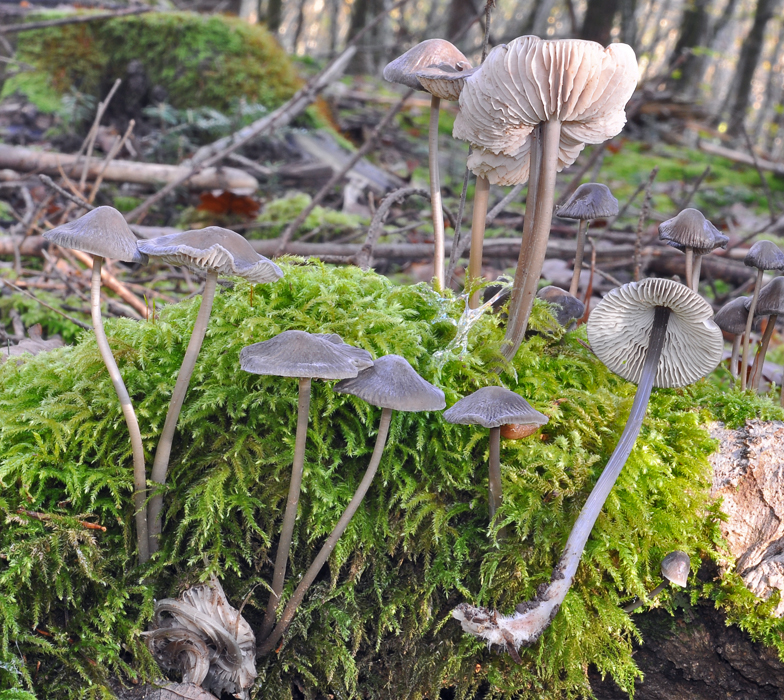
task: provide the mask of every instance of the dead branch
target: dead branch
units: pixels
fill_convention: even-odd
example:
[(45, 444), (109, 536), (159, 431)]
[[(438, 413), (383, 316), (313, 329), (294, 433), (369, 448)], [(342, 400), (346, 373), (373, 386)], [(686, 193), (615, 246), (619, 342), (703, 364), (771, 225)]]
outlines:
[(4, 35), (45, 28), (72, 24), (92, 22), (107, 20), (119, 17), (135, 15), (145, 13), (156, 9), (146, 5), (109, 13), (76, 16), (36, 22), (24, 23), (0, 27), (0, 33)]

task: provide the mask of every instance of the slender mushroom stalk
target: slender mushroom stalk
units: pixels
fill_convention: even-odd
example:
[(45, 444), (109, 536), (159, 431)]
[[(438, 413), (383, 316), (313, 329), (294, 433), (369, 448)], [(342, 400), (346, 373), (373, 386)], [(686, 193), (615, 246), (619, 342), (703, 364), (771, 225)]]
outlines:
[(580, 220), (578, 223), (575, 257), (573, 270), (573, 274), (569, 291), (575, 297), (579, 289), (580, 277), (582, 269), (582, 264), (584, 253), (584, 248), (588, 224), (586, 221)]
[(686, 286), (693, 290), (694, 289), (693, 280), (693, 253), (694, 249), (690, 246), (685, 246), (685, 270)]
[(695, 254), (692, 272), (692, 285), (691, 287), (694, 292), (699, 292), (699, 283), (700, 279), (703, 254)]
[[(776, 277), (761, 290), (756, 304), (756, 317), (768, 316), (768, 323), (762, 338), (749, 385), (758, 391), (768, 345), (774, 331), (776, 322), (779, 315), (784, 314), (784, 277)], [(749, 316), (752, 312), (750, 301)]]
[(766, 355), (770, 340), (773, 334), (778, 316), (777, 314), (771, 314), (768, 318), (767, 325), (760, 342), (760, 346), (757, 352), (752, 370), (750, 386), (758, 393)]
[[(468, 273), (466, 284), (467, 289), (483, 277), (481, 271), (482, 261), (483, 245), (489, 196), (490, 181), (479, 175), (476, 180), (471, 235), (471, 241)], [(469, 308), (476, 309), (480, 303), (480, 291), (477, 289), (471, 293), (469, 300)]]
[(735, 336), (732, 347), (730, 362), (730, 372), (734, 381), (737, 381), (739, 375), (738, 362), (740, 355), (740, 349), (743, 337), (743, 334)]
[[(685, 588), (690, 570), (690, 561), (689, 557), (686, 553), (679, 550), (676, 550), (666, 555), (661, 563), (661, 573), (663, 581), (648, 594), (646, 598), (651, 599), (657, 596), (671, 583)], [(624, 612), (630, 613), (643, 605), (644, 601), (641, 599), (623, 608)]]
[(748, 314), (746, 304), (750, 302), (750, 297), (743, 296), (735, 299), (725, 304), (716, 314), (713, 320), (722, 331), (733, 335), (734, 337), (730, 362), (730, 373), (735, 381), (738, 377), (738, 364), (741, 341), (745, 330)]
[(429, 166), (431, 207), (434, 232), (434, 277), (436, 281), (437, 291), (442, 291), (444, 286), (445, 245), (444, 240), (444, 222), (438, 156), (439, 113), (441, 99), (435, 95), (431, 95), (431, 100), (429, 130)]
[(501, 426), (490, 428), (489, 435), (489, 458), (488, 462), (489, 472), (489, 511), (491, 523), (494, 519), (496, 513), (502, 504), (502, 484), (500, 462), (500, 440)]
[(748, 318), (743, 336), (743, 348), (740, 374), (742, 391), (747, 388), (747, 377), (749, 362), (749, 352), (751, 333), (751, 328), (756, 311), (757, 302), (762, 285), (764, 270), (759, 269), (756, 277), (754, 289), (748, 309)]

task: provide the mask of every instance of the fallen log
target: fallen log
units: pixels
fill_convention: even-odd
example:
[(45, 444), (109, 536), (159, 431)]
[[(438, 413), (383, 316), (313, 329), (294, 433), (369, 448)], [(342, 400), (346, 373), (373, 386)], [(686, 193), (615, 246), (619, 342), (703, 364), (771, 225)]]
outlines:
[(749, 154), (710, 143), (700, 141), (698, 144), (699, 149), (709, 154), (726, 158), (732, 161), (754, 167), (758, 166), (760, 169), (772, 172), (778, 176), (784, 176), (784, 163), (773, 162), (762, 158), (756, 157), (756, 166), (753, 158)]

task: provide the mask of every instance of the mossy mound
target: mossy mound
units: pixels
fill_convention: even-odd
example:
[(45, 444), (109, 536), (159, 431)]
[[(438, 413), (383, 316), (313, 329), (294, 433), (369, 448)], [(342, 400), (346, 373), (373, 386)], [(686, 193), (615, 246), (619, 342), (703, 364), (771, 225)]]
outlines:
[[(560, 337), (531, 336), (501, 379), (551, 418), (539, 437), (502, 444), (505, 502), (500, 513), (509, 538), (498, 544), (487, 527), (487, 431), (447, 424), (439, 414), (395, 414), (386, 451), (371, 490), (303, 605), (278, 652), (260, 660), (256, 697), (274, 700), (294, 697), (297, 687), (309, 698), (436, 698), (443, 687), (453, 687), (455, 697), (556, 698), (588, 696), (586, 669), (591, 663), (629, 690), (637, 673), (631, 654), (637, 628), (618, 604), (657, 585), (660, 558), (676, 547), (698, 558), (715, 555), (719, 539), (716, 507), (707, 501), (710, 473), (707, 456), (715, 447), (703, 425), (720, 395), (706, 380), (690, 390), (656, 390), (640, 438), (594, 530), (573, 587), (552, 626), (517, 665), (463, 634), (449, 612), (464, 600), (494, 605), (506, 613), (548, 579), (575, 517), (618, 440), (636, 388), (608, 372), (584, 346), (580, 330)], [(394, 287), (387, 278), (352, 267), (334, 268), (316, 264), (284, 264), (285, 279), (251, 289), (243, 281), (219, 294), (176, 437), (161, 556), (144, 568), (135, 567), (130, 447), (119, 406), (91, 335), (85, 333), (76, 345), (0, 368), (0, 685), (32, 688), (48, 699), (107, 696), (107, 677), (156, 673), (140, 635), (152, 613), (153, 598), (167, 597), (215, 571), (235, 606), (248, 596), (244, 614), (257, 630), (263, 617), (275, 540), (288, 487), (296, 421), (297, 381), (246, 374), (239, 369), (239, 349), (288, 329), (335, 333), (377, 355), (397, 352), (446, 392), (447, 404), (498, 378), (490, 369), (503, 335), (497, 316), (484, 315), (472, 330), (467, 354), (447, 351), (463, 301), (442, 299), (426, 286)], [(330, 382), (314, 382), (301, 507), (285, 594), (287, 598), (354, 492), (371, 453), (380, 411), (353, 397), (333, 393)], [(156, 322), (108, 321), (107, 333), (139, 415), (149, 464), (199, 304), (196, 300), (166, 308)], [(736, 612), (735, 620), (773, 643), (782, 630), (736, 580), (691, 592), (711, 595)], [(744, 398), (726, 410), (734, 417), (757, 412), (764, 402)], [(534, 328), (552, 320), (540, 303), (531, 322)], [(86, 528), (84, 522), (101, 523), (106, 532)]]
[(291, 96), (299, 86), (299, 79), (291, 61), (272, 35), (262, 26), (248, 24), (236, 18), (180, 12), (168, 13), (149, 13), (103, 21), (26, 31), (19, 34), (16, 58), (35, 67), (36, 71), (19, 73), (4, 84), (2, 95), (21, 91), (42, 110), (51, 112), (58, 109), (61, 97), (72, 89), (101, 99), (116, 78), (128, 79), (130, 65), (134, 62), (133, 74), (140, 76), (139, 63), (149, 87), (160, 86), (165, 92), (167, 102), (177, 108), (210, 107), (226, 112), (241, 98), (273, 108)]

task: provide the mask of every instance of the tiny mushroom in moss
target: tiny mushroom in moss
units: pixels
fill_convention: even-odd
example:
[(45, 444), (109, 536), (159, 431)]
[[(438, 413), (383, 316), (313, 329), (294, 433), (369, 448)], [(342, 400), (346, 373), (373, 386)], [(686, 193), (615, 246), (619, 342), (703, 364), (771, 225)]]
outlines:
[(554, 312), (555, 319), (562, 328), (567, 328), (576, 320), (582, 318), (585, 312), (585, 305), (573, 294), (555, 286), (547, 286), (540, 289), (536, 294), (537, 298), (542, 299), (555, 307)]
[[(775, 277), (772, 281), (763, 287), (760, 292), (757, 300), (755, 316), (759, 317), (768, 316), (767, 326), (763, 334), (754, 364), (750, 386), (758, 390), (768, 346), (774, 330), (779, 315), (784, 314), (784, 277)], [(751, 314), (752, 300), (748, 300), (749, 314)]]
[[(671, 583), (684, 588), (687, 584), (688, 576), (690, 572), (690, 557), (684, 552), (679, 550), (675, 550), (664, 557), (661, 563), (661, 573), (663, 581), (647, 595), (648, 600), (657, 596)], [(643, 605), (643, 600), (638, 600), (622, 609), (626, 612), (631, 612), (637, 609)]]

